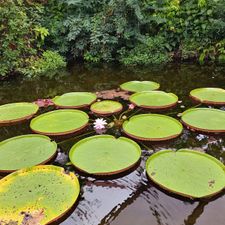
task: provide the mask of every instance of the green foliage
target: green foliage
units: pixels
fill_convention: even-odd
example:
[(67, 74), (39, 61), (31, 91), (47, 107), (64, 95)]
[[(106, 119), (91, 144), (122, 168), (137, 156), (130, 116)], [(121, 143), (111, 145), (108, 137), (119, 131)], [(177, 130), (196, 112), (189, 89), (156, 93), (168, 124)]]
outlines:
[(1, 20), (0, 33), (0, 75), (5, 77), (8, 73), (17, 72), (17, 68), (22, 68), (24, 65), (24, 57), (30, 56), (36, 54), (36, 49), (32, 47), (34, 44), (35, 38), (32, 32), (32, 23), (29, 19), (24, 9), (20, 4), (16, 4), (13, 0), (7, 0), (0, 3), (0, 16)]
[(136, 0), (124, 0), (126, 1), (112, 0), (99, 1), (87, 0), (80, 1), (74, 0), (67, 0), (66, 2), (68, 6), (68, 16), (64, 23), (68, 30), (67, 39), (69, 43), (71, 53), (73, 57), (80, 58), (93, 62), (108, 61), (118, 60), (119, 54), (122, 48), (132, 49), (144, 39), (146, 33), (145, 26), (147, 22), (145, 5), (142, 1)]
[(36, 38), (36, 39), (40, 38), (42, 43), (43, 41), (44, 43), (45, 38), (49, 35), (48, 29), (47, 29), (44, 27), (40, 27), (36, 26), (33, 30), (34, 30)]
[(155, 64), (159, 64), (168, 62), (172, 59), (167, 51), (166, 46), (167, 45), (166, 41), (163, 37), (157, 36), (155, 37), (148, 37), (143, 43), (139, 44), (134, 48), (129, 51), (121, 51), (121, 62), (125, 64), (126, 65), (140, 65)]
[[(225, 0), (141, 0), (62, 0), (40, 0), (36, 1), (28, 0), (6, 0), (0, 2), (0, 17), (1, 21), (0, 30), (0, 77), (24, 71), (25, 75), (32, 74), (45, 73), (44, 65), (52, 71), (53, 65), (41, 54), (47, 50), (55, 51), (61, 54), (69, 60), (73, 59), (95, 63), (116, 61), (128, 65), (140, 65), (165, 63), (172, 60), (192, 60), (202, 63), (210, 61), (223, 61), (225, 53), (225, 47), (224, 43), (225, 37)], [(55, 65), (61, 67), (64, 60), (57, 54)], [(36, 64), (36, 61), (40, 61), (42, 66)]]
[(20, 70), (22, 73), (29, 77), (31, 77), (39, 75), (44, 76), (42, 75), (49, 76), (53, 76), (57, 73), (57, 69), (62, 68), (66, 66), (66, 64), (65, 60), (59, 53), (47, 50), (41, 55), (43, 56), (37, 59), (34, 57), (29, 58), (27, 61), (27, 67)]
[[(25, 75), (30, 74), (26, 72), (31, 70), (31, 68), (35, 68), (32, 73), (36, 74), (39, 72), (43, 72), (65, 65), (64, 60), (57, 54), (46, 51), (42, 57), (45, 39), (49, 34), (49, 30), (41, 25), (41, 18), (43, 14), (43, 6), (37, 3), (32, 3), (31, 1), (19, 0), (6, 0), (0, 2), (0, 16), (1, 20), (0, 31), (0, 78), (5, 77), (10, 74), (15, 74), (23, 72)], [(55, 63), (51, 62), (51, 60), (55, 60)]]
[(66, 38), (66, 32), (67, 28), (64, 26), (64, 22), (66, 18), (68, 9), (66, 4), (62, 1), (58, 0), (48, 0), (46, 4), (44, 6), (43, 15), (41, 21), (42, 26), (48, 29), (49, 34), (45, 39), (45, 46), (53, 50), (56, 50), (65, 56), (68, 51), (68, 47), (69, 48), (67, 39)]

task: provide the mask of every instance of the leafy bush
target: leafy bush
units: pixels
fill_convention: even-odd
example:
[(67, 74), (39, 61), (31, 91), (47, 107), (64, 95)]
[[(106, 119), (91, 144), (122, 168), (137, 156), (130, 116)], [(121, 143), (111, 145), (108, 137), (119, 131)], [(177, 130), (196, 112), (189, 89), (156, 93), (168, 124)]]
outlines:
[[(43, 14), (43, 5), (38, 4), (31, 1), (15, 0), (5, 0), (0, 2), (0, 16), (1, 20), (0, 31), (0, 77), (5, 77), (10, 74), (14, 74), (24, 72), (24, 75), (30, 74), (25, 71), (31, 71), (31, 68), (35, 68), (34, 74), (45, 71), (62, 66), (64, 62), (62, 58), (57, 54), (46, 51), (42, 57), (45, 38), (49, 35), (48, 29), (42, 26), (40, 22)], [(54, 64), (50, 65), (51, 63), (50, 59), (55, 60)], [(37, 63), (41, 63), (38, 65)]]
[(21, 4), (17, 4), (11, 0), (1, 1), (0, 8), (0, 16), (1, 20), (0, 33), (0, 76), (6, 76), (7, 74), (17, 72), (18, 68), (22, 68), (24, 65), (24, 58), (29, 57), (37, 53), (36, 49), (33, 47), (35, 39), (34, 35), (32, 32), (32, 23), (29, 19), (24, 9)]
[(125, 52), (121, 51), (121, 62), (125, 64), (126, 65), (140, 65), (155, 64), (159, 64), (168, 62), (172, 59), (171, 58), (166, 48), (166, 41), (163, 37), (157, 36), (155, 37), (148, 37), (143, 43), (139, 44), (134, 48), (129, 51), (125, 51)]
[(66, 65), (65, 59), (59, 54), (56, 52), (51, 51), (47, 50), (49, 51), (45, 51), (40, 58), (32, 57), (31, 58), (27, 60), (27, 67), (24, 68), (19, 71), (30, 77), (39, 75), (44, 76), (42, 75), (48, 76), (52, 76), (57, 72), (57, 68), (58, 69), (65, 67)]
[[(140, 65), (165, 63), (171, 60), (193, 60), (203, 63), (207, 61), (223, 61), (224, 57), (225, 21), (225, 0), (157, 0), (87, 0), (5, 0), (0, 2), (0, 17), (1, 21), (0, 30), (0, 76), (22, 72), (31, 75), (44, 74), (48, 67), (52, 72), (53, 66), (48, 59), (55, 58), (55, 67), (64, 65), (64, 59), (57, 54), (53, 56), (48, 51), (57, 52), (67, 58), (95, 63), (116, 61), (125, 64)], [(46, 51), (48, 56), (41, 55)], [(41, 62), (38, 66), (36, 61)]]

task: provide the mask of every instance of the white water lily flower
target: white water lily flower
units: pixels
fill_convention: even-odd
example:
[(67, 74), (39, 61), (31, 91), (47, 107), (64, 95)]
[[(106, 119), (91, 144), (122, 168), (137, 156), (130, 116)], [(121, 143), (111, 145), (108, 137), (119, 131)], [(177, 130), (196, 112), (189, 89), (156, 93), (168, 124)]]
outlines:
[(97, 118), (93, 124), (94, 124), (94, 129), (97, 130), (105, 129), (107, 124), (106, 120), (105, 120), (102, 118)]

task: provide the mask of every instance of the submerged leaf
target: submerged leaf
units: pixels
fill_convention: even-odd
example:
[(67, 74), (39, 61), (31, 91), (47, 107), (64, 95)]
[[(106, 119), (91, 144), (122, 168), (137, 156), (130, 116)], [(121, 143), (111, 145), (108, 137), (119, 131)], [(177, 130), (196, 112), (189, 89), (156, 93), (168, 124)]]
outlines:
[(128, 100), (130, 95), (127, 91), (123, 91), (115, 89), (110, 89), (112, 90), (106, 90), (98, 92), (96, 92), (98, 98), (107, 99), (111, 99), (120, 98), (126, 100)]

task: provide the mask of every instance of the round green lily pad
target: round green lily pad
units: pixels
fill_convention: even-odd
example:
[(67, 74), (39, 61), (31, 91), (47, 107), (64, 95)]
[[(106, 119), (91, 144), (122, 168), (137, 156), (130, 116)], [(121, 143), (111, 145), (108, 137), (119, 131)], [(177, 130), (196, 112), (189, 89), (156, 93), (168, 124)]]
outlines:
[(92, 104), (90, 108), (92, 112), (96, 113), (94, 114), (105, 115), (110, 115), (120, 112), (123, 108), (122, 104), (118, 102), (109, 100), (102, 100), (104, 101), (96, 102), (93, 104)]
[(17, 171), (5, 177), (0, 180), (0, 220), (5, 224), (38, 224), (43, 225), (55, 221), (65, 214), (74, 204), (78, 197), (80, 190), (79, 182), (74, 173), (66, 173), (63, 168), (55, 166), (46, 165), (44, 166), (37, 166)]
[(57, 110), (46, 113), (43, 114), (33, 119), (32, 120), (30, 124), (31, 129), (35, 132), (40, 134), (51, 135), (49, 136), (60, 135), (64, 135), (73, 133), (78, 131), (82, 129), (87, 126), (89, 118), (87, 114), (84, 112), (79, 110), (73, 109), (60, 109), (62, 110)]
[(0, 106), (0, 124), (8, 124), (15, 123), (29, 119), (35, 114), (36, 114), (39, 108), (37, 104), (25, 102), (20, 102), (18, 103), (11, 103), (3, 105)]
[(35, 134), (26, 135), (18, 136), (0, 142), (0, 172), (10, 173), (16, 170), (33, 166), (46, 163), (53, 158), (56, 153), (57, 148), (57, 144), (48, 137), (46, 136)]
[(132, 167), (138, 162), (141, 156), (141, 150), (138, 144), (130, 139), (123, 137), (117, 139), (110, 135), (96, 135), (82, 140), (75, 144), (71, 149), (69, 155), (70, 159), (74, 166), (80, 170), (89, 174), (96, 175), (108, 175), (117, 174), (130, 169)]
[(196, 101), (207, 104), (214, 105), (225, 105), (225, 90), (221, 88), (199, 88), (192, 90), (190, 93), (190, 97)]
[(220, 161), (213, 157), (207, 154), (191, 150), (185, 149), (176, 151), (168, 150), (159, 151), (148, 158), (146, 165), (146, 169), (147, 173), (151, 180), (163, 188), (169, 191), (186, 197), (193, 198), (200, 198), (213, 196), (221, 191), (225, 188), (225, 167)]
[(138, 92), (131, 95), (129, 99), (130, 101), (131, 102), (139, 107), (143, 108), (154, 109), (163, 109), (172, 107), (176, 105), (177, 104), (178, 98), (175, 94), (171, 93), (167, 93), (163, 91), (146, 91), (142, 92)]
[(225, 111), (219, 110), (220, 109), (202, 108), (195, 108), (187, 110), (186, 111), (182, 113), (182, 117), (181, 118), (183, 123), (188, 127), (198, 131), (208, 132), (219, 133), (225, 132)]
[(94, 102), (96, 101), (97, 97), (94, 93), (86, 92), (69, 92), (71, 93), (66, 93), (60, 96), (56, 96), (53, 100), (54, 104), (60, 108), (81, 108), (86, 107), (90, 105)]
[(123, 130), (127, 135), (131, 137), (139, 140), (152, 141), (157, 141), (168, 140), (174, 138), (175, 138), (181, 134), (183, 129), (182, 124), (177, 120), (171, 117), (163, 115), (157, 114), (140, 114), (130, 118), (129, 120), (124, 122), (123, 125)]
[(157, 83), (152, 81), (131, 81), (124, 83), (120, 85), (120, 88), (123, 90), (131, 92), (137, 92), (146, 91), (150, 91), (159, 89), (160, 85), (160, 84)]

